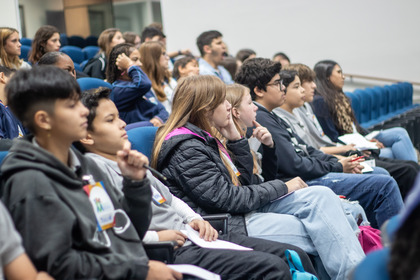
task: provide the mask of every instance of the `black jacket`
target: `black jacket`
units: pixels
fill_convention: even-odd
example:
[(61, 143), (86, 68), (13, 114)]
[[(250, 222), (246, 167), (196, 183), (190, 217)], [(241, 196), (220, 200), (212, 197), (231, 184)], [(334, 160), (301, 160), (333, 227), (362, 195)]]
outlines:
[[(148, 259), (142, 246), (141, 239), (146, 231), (151, 217), (151, 193), (148, 178), (138, 183), (125, 181), (123, 190), (124, 197), (118, 194), (94, 162), (75, 151), (81, 167), (75, 172), (63, 164), (47, 151), (32, 144), (29, 136), (28, 139), (16, 139), (1, 167), (4, 190), (2, 199), (11, 214), (17, 229), (22, 236), (25, 249), (38, 270), (46, 271), (57, 279), (145, 279), (148, 271)], [(102, 181), (116, 210), (121, 209), (115, 216), (116, 227), (98, 232), (96, 219), (88, 196), (83, 189), (83, 182), (80, 178), (84, 175), (92, 175), (95, 181)], [(124, 213), (131, 217), (131, 222)]]
[[(292, 129), (283, 120), (257, 103), (258, 109), (256, 119), (258, 123), (267, 128), (270, 132), (276, 145), (277, 166), (277, 170), (273, 169), (273, 165), (263, 165), (263, 177), (267, 180), (271, 180), (275, 178), (287, 181), (299, 175), (304, 180), (308, 180), (320, 177), (330, 172), (342, 172), (343, 168), (336, 157), (326, 154), (306, 144), (303, 140), (293, 133)], [(266, 152), (262, 157), (273, 157), (274, 155)]]
[(195, 134), (182, 134), (174, 136), (164, 141), (158, 160), (158, 168), (168, 179), (167, 184), (171, 192), (184, 201), (199, 214), (228, 213), (232, 214), (230, 221), (230, 231), (247, 235), (244, 219), (244, 215), (265, 205), (271, 201), (287, 193), (287, 187), (283, 182), (276, 180), (255, 185), (245, 185), (251, 180), (253, 163), (247, 139), (242, 139), (227, 143), (227, 147), (231, 154), (232, 161), (241, 173), (240, 180), (243, 185), (235, 186), (232, 182), (227, 169), (220, 157), (216, 140), (204, 131), (188, 122), (185, 127)]

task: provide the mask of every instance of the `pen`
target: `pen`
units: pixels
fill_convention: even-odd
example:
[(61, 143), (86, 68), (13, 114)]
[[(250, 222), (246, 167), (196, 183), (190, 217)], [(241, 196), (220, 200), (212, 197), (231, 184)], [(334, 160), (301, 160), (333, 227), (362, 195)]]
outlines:
[(358, 160), (364, 158), (364, 156), (361, 156), (357, 157), (351, 160), (351, 162), (357, 161)]
[(144, 165), (143, 167), (147, 169), (156, 177), (160, 180), (163, 181), (167, 181), (167, 178), (158, 171), (148, 165)]

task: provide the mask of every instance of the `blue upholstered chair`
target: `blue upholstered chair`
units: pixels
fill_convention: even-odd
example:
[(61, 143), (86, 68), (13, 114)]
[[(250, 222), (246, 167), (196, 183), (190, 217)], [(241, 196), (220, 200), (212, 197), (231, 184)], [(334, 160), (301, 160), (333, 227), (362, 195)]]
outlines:
[(75, 35), (68, 37), (68, 39), (69, 45), (74, 46), (76, 46), (80, 48), (83, 48), (87, 46), (86, 44), (86, 40), (82, 37), (80, 36)]
[(82, 50), (85, 56), (85, 60), (88, 60), (92, 58), (99, 52), (100, 48), (96, 46), (88, 46), (82, 49)]
[(153, 126), (145, 126), (143, 127), (138, 127), (133, 129), (127, 130), (128, 140), (131, 142), (132, 146), (131, 148), (136, 150), (147, 156), (150, 160), (151, 158), (153, 145), (154, 143), (156, 133), (158, 128)]
[(30, 46), (32, 45), (32, 39), (28, 38), (24, 38), (26, 37), (20, 39), (20, 43), (23, 45)]
[(31, 47), (26, 45), (22, 45), (21, 48), (21, 55), (19, 57), (25, 61), (28, 61), (29, 54), (31, 50)]
[(102, 87), (106, 87), (112, 89), (112, 85), (100, 79), (91, 77), (83, 77), (85, 78), (81, 78), (77, 79), (77, 83), (78, 82), (81, 89), (83, 91), (96, 88)]
[(68, 46), (61, 47), (60, 51), (67, 54), (72, 59), (74, 63), (78, 63), (78, 64), (82, 63), (85, 59), (85, 56), (81, 48), (76, 46), (72, 46), (68, 45)]

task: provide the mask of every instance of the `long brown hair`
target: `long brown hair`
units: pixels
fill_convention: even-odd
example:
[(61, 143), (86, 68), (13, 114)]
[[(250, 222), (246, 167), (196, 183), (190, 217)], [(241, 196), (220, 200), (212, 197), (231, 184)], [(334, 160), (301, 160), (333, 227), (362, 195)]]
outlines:
[(161, 42), (155, 41), (149, 41), (142, 44), (140, 48), (140, 59), (142, 64), (142, 68), (151, 81), (152, 83), (152, 87), (159, 101), (163, 102), (168, 99), (164, 91), (162, 83), (164, 82), (165, 78), (169, 79), (170, 75), (165, 68), (160, 65), (160, 59), (161, 55), (165, 52), (165, 47)]
[[(230, 103), (232, 107), (232, 112), (234, 108), (239, 109), (241, 105), (242, 100), (249, 91), (250, 90), (246, 87), (242, 85), (238, 84), (231, 84), (233, 85), (228, 85), (226, 88), (226, 100)], [(242, 137), (246, 137), (246, 129), (244, 130), (240, 122), (240, 119), (234, 116), (233, 112), (232, 114), (232, 118), (234, 122), (236, 128), (239, 132), (241, 136)], [(259, 172), (259, 166), (257, 156), (251, 149), (250, 151), (253, 157), (253, 173), (256, 174)]]
[(21, 66), (22, 62), (22, 60), (18, 57), (20, 56), (10, 56), (6, 51), (4, 47), (8, 38), (15, 32), (19, 34), (18, 30), (8, 27), (1, 27), (0, 30), (0, 57), (2, 65), (13, 69), (17, 68), (17, 69)]
[[(209, 133), (213, 137), (217, 138), (213, 127), (208, 118), (209, 113), (215, 110), (219, 105), (225, 101), (226, 95), (226, 86), (220, 79), (214, 76), (203, 75), (201, 76), (192, 76), (181, 78), (175, 90), (172, 106), (172, 111), (167, 121), (163, 126), (159, 128), (156, 136), (153, 151), (152, 166), (157, 167), (157, 160), (166, 135), (175, 129), (183, 126), (189, 122)], [(220, 156), (229, 173), (233, 183), (239, 186), (239, 180), (226, 160), (219, 148)]]
[(121, 32), (120, 29), (116, 28), (109, 28), (102, 31), (102, 32), (99, 36), (98, 41), (98, 45), (100, 49), (100, 53), (101, 52), (105, 53), (105, 55), (108, 59), (109, 53), (110, 53), (112, 49), (111, 47), (111, 43), (113, 39), (117, 32)]
[(41, 27), (37, 30), (32, 43), (32, 49), (28, 60), (33, 64), (34, 64), (40, 60), (40, 59), (46, 52), (45, 48), (48, 40), (56, 33), (60, 34), (59, 33), (59, 30), (54, 26), (48, 25), (46, 25)]

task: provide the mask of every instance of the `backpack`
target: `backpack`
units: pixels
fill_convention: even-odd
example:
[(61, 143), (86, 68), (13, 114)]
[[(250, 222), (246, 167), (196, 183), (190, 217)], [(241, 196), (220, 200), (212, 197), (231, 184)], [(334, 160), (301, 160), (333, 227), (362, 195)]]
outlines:
[(310, 272), (305, 272), (299, 256), (296, 251), (292, 250), (285, 250), (285, 254), (290, 268), (291, 275), (293, 280), (319, 280), (314, 275), (309, 273)]
[(380, 230), (373, 228), (370, 226), (359, 226), (360, 232), (359, 236), (358, 234), (358, 239), (362, 247), (365, 254), (369, 253), (369, 252), (377, 250), (383, 248), (383, 246), (381, 242), (381, 239)]

